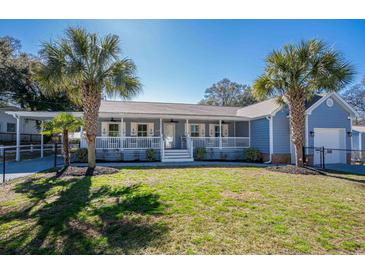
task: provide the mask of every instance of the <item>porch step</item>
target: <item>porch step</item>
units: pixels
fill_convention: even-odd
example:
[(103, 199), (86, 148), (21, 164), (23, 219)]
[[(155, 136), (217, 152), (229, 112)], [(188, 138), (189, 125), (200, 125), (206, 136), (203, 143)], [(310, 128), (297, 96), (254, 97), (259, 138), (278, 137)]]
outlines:
[(195, 160), (190, 156), (190, 155), (189, 151), (185, 149), (174, 149), (170, 150), (166, 150), (164, 151), (164, 155), (162, 159), (162, 162), (191, 162)]

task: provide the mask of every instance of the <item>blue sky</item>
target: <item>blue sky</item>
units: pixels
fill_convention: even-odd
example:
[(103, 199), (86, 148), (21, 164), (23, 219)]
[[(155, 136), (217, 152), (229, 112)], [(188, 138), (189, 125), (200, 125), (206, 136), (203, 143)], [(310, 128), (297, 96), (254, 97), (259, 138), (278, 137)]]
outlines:
[(134, 99), (141, 101), (153, 101), (197, 103), (203, 96), (206, 88), (223, 78), (228, 78), (234, 81), (251, 85), (255, 78), (262, 73), (264, 66), (264, 59), (273, 49), (277, 49), (287, 43), (295, 43), (302, 39), (319, 38), (326, 41), (335, 48), (343, 53), (346, 59), (354, 65), (357, 73), (354, 83), (359, 82), (365, 74), (365, 20), (0, 20), (0, 36), (9, 35), (21, 40), (24, 52), (37, 54), (41, 42), (60, 37), (67, 26), (84, 26), (91, 32), (96, 32), (100, 34), (112, 33), (120, 36), (123, 54), (133, 59), (137, 65), (138, 73), (143, 85), (143, 93)]

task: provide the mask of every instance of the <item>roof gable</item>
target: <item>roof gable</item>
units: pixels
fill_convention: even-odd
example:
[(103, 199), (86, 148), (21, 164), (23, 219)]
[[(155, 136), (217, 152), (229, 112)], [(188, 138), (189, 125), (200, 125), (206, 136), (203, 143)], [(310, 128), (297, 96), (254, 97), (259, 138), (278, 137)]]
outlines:
[(309, 116), (312, 112), (329, 98), (331, 98), (337, 102), (341, 108), (348, 112), (352, 117), (357, 117), (358, 115), (358, 113), (343, 99), (337, 93), (333, 92), (327, 94), (318, 100), (314, 103), (307, 109), (306, 114), (309, 114)]

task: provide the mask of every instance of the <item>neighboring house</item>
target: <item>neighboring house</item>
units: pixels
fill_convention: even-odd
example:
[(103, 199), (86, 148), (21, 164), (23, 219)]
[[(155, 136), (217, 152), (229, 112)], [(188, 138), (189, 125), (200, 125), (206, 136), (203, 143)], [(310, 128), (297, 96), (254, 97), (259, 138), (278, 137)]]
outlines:
[[(196, 153), (196, 148), (204, 148), (206, 160), (243, 160), (245, 149), (252, 147), (260, 150), (265, 161), (276, 163), (289, 163), (295, 160), (294, 150), (290, 136), (288, 110), (286, 106), (279, 105), (274, 98), (246, 107), (226, 107), (186, 104), (142, 102), (102, 101), (99, 111), (98, 131), (96, 140), (97, 158), (101, 160), (124, 161), (146, 160), (146, 149), (152, 149), (156, 151), (157, 159), (164, 161), (192, 161)], [(324, 96), (315, 96), (311, 102), (306, 105), (305, 144), (308, 147), (321, 147), (351, 149), (351, 142), (352, 120), (357, 114), (337, 93), (331, 93)], [(16, 116), (19, 122), (25, 118), (29, 118), (41, 120), (50, 119), (59, 113), (52, 112), (34, 112), (8, 111), (7, 113)], [(345, 163), (350, 161), (351, 152), (340, 153), (334, 152), (326, 156), (326, 163)], [(319, 163), (319, 151), (312, 149), (307, 152), (309, 160)], [(86, 147), (86, 140), (81, 138), (81, 147)], [(72, 113), (76, 116), (82, 116), (82, 113)]]
[[(13, 106), (6, 106), (1, 108), (0, 109), (0, 145), (8, 144), (15, 144), (16, 140), (16, 119), (10, 114), (5, 113), (11, 111), (20, 111), (21, 109), (17, 107)], [(40, 141), (40, 136), (37, 127), (36, 120), (26, 119), (22, 119), (20, 124), (20, 128), (21, 136), (20, 136), (22, 143), (32, 143)]]

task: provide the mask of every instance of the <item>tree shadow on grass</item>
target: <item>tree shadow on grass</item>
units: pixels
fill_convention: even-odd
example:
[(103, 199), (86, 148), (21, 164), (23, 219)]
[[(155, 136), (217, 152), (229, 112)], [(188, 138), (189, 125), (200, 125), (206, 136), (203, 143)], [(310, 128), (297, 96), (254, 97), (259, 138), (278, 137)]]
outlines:
[(0, 216), (0, 225), (7, 225), (19, 222), (21, 225), (10, 227), (7, 233), (7, 237), (0, 237), (0, 254), (111, 254), (116, 253), (129, 254), (142, 253), (144, 249), (151, 245), (158, 243), (167, 231), (166, 225), (159, 220), (158, 216), (163, 211), (163, 207), (159, 200), (159, 196), (140, 189), (140, 185), (122, 186), (116, 186), (104, 185), (98, 188), (92, 188), (91, 176), (80, 178), (58, 178), (54, 176), (41, 181), (37, 179), (31, 179), (19, 184), (15, 188), (15, 192), (26, 194), (31, 202), (22, 208)]

